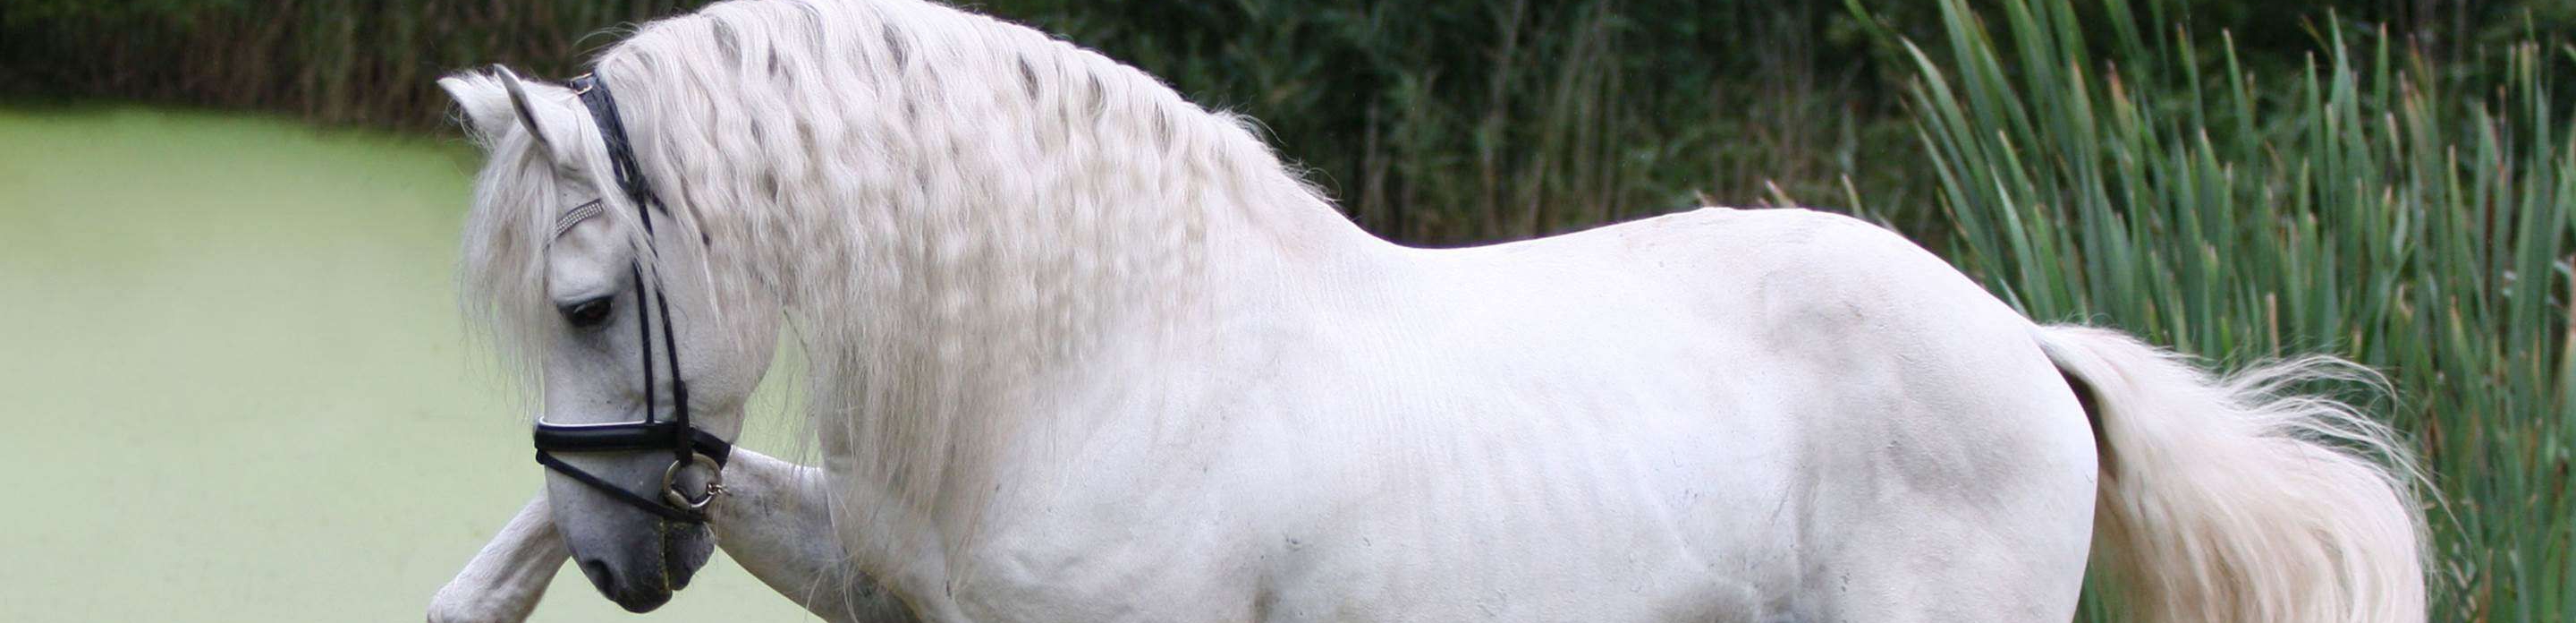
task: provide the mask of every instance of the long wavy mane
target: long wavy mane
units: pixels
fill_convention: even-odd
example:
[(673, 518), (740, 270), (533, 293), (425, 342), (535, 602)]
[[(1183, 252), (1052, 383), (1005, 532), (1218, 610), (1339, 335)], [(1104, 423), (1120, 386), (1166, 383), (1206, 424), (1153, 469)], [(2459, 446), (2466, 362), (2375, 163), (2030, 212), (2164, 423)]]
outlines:
[[(918, 0), (740, 0), (648, 24), (598, 58), (594, 72), (613, 87), (644, 169), (683, 227), (708, 242), (709, 284), (779, 296), (810, 360), (805, 402), (836, 469), (903, 508), (923, 521), (972, 523), (988, 486), (974, 469), (1011, 421), (993, 416), (1044, 398), (1027, 384), (1057, 366), (1076, 365), (1103, 339), (1132, 339), (1161, 320), (1188, 315), (1207, 276), (1211, 248), (1257, 238), (1293, 248), (1301, 231), (1351, 226), (1232, 115), (1204, 111), (1140, 71), (1030, 29)], [(510, 184), (513, 172), (488, 173), (468, 230), (467, 291), (471, 297), (531, 298), (543, 241), (528, 228), (549, 225), (554, 203)]]

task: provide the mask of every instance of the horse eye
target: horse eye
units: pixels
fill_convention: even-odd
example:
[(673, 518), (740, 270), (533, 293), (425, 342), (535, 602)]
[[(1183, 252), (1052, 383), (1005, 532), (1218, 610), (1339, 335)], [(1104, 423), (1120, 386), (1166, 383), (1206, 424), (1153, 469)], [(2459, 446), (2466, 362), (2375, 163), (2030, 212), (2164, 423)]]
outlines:
[(607, 319), (612, 307), (610, 297), (601, 296), (559, 308), (560, 312), (570, 325), (586, 328), (597, 325)]

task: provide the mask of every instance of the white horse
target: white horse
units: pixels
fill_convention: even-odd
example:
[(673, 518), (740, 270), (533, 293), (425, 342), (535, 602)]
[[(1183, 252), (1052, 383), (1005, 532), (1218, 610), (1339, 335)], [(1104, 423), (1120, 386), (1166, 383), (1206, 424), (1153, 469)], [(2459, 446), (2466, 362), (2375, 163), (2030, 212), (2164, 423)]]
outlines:
[[(835, 547), (926, 621), (1205, 620), (2067, 620), (2094, 541), (2127, 591), (2116, 601), (2152, 621), (2416, 621), (2425, 616), (2413, 466), (2387, 429), (2329, 400), (2284, 393), (2314, 366), (2286, 366), (2215, 379), (2174, 356), (2109, 331), (2034, 325), (1915, 244), (1857, 220), (1803, 211), (1707, 209), (1526, 242), (1442, 251), (1394, 246), (1356, 229), (1232, 117), (1200, 110), (1142, 73), (1031, 30), (916, 0), (743, 0), (648, 24), (597, 59), (596, 77), (615, 89), (643, 176), (667, 206), (649, 237), (615, 180), (599, 123), (567, 88), (495, 74), (442, 79), (490, 151), (466, 234), (466, 294), (543, 386), (543, 417), (558, 423), (638, 421), (668, 388), (641, 380), (633, 287), (665, 289), (697, 423), (728, 437), (785, 321), (809, 355), (808, 413), (824, 463)], [(705, 559), (705, 531), (660, 521), (556, 473), (548, 476), (551, 514), (583, 572), (630, 609), (657, 606)], [(653, 482), (669, 456), (566, 455), (584, 470), (618, 482)], [(607, 216), (558, 222), (568, 210), (596, 199)]]

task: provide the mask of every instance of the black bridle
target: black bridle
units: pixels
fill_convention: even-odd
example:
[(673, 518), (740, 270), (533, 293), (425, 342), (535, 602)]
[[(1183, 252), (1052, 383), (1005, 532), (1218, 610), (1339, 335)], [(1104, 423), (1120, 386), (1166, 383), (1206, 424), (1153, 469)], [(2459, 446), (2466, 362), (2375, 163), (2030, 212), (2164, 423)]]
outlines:
[[(692, 425), (686, 385), (683, 379), (669, 309), (661, 288), (652, 288), (652, 308), (645, 307), (646, 284), (641, 267), (644, 257), (629, 265), (634, 282), (645, 395), (644, 421), (601, 424), (555, 424), (538, 419), (533, 434), (537, 462), (635, 507), (672, 521), (695, 523), (706, 522), (706, 506), (723, 492), (720, 473), (732, 449), (727, 441)], [(635, 204), (649, 245), (653, 234), (652, 212), (661, 205), (643, 176), (607, 85), (594, 75), (583, 75), (570, 83), (590, 112), (604, 140), (620, 190)], [(673, 462), (664, 470), (658, 499), (634, 492), (556, 458), (553, 453), (623, 452), (665, 450), (673, 453)], [(662, 351), (671, 375), (672, 418), (665, 420), (656, 417), (652, 311), (660, 314)], [(709, 468), (709, 482), (702, 494), (694, 496), (679, 490), (678, 476), (688, 467), (703, 464)]]

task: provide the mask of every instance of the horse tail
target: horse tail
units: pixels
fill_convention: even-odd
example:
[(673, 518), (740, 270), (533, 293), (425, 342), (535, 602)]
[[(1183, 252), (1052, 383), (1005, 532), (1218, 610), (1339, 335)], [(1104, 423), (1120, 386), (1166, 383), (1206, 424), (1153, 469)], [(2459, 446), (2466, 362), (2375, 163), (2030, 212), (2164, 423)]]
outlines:
[(2221, 377), (2206, 374), (2181, 356), (2113, 331), (2071, 326), (2040, 327), (2042, 348), (2085, 400), (2101, 453), (2095, 524), (2095, 562), (2127, 589), (2114, 603), (2150, 622), (2422, 622), (2427, 615), (2421, 560), (2425, 533), (2413, 485), (2422, 478), (2408, 449), (2388, 427), (2331, 398), (2295, 393), (2300, 384), (2317, 380), (2379, 382), (2377, 375), (2345, 360), (2322, 356), (2275, 363)]

